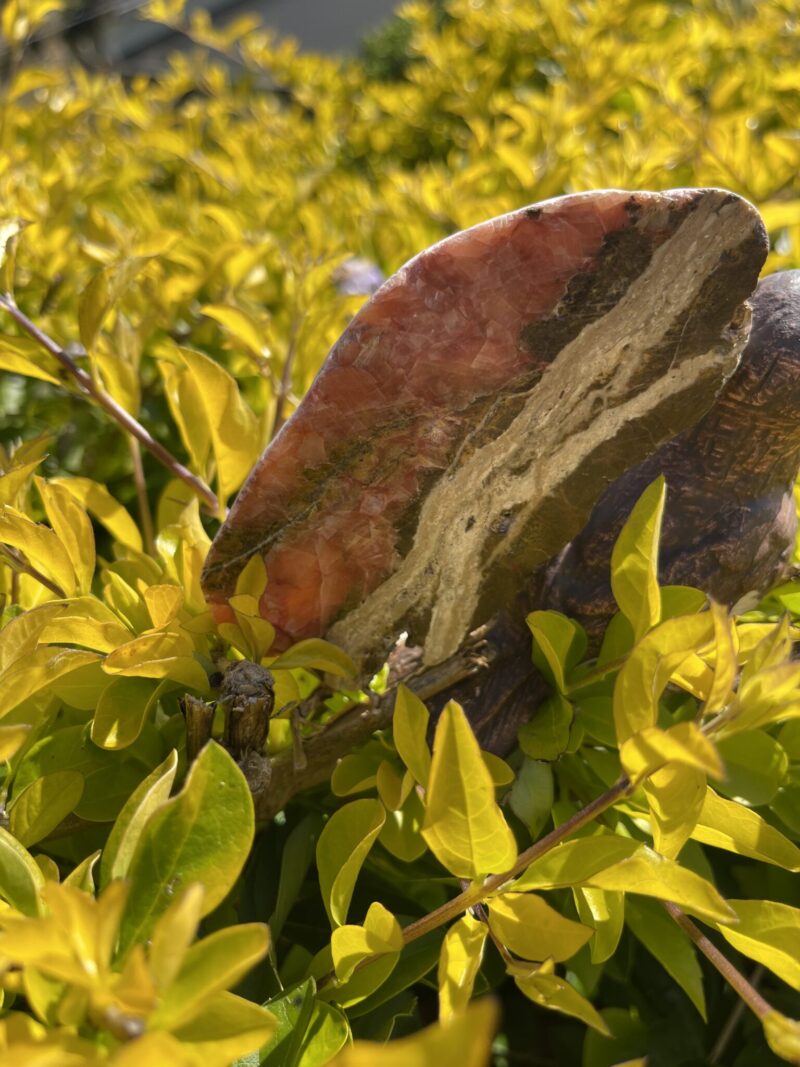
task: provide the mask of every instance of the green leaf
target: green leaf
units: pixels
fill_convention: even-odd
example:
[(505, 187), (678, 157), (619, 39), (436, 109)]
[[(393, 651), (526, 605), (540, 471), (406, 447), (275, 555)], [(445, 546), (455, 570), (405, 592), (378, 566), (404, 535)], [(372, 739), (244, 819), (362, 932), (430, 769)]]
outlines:
[(625, 912), (626, 923), (636, 937), (659, 962), (673, 979), (686, 993), (705, 1021), (706, 1011), (702, 972), (692, 942), (674, 922), (659, 903), (645, 898), (630, 896), (626, 899)]
[(487, 924), (466, 913), (449, 927), (442, 943), (438, 971), (439, 1016), (444, 1021), (463, 1012), (471, 998), (475, 981), (482, 961), (485, 942), (488, 935)]
[(131, 890), (120, 927), (120, 953), (148, 937), (157, 918), (165, 911), (174, 895), (192, 882), (201, 881), (205, 890), (202, 914), (208, 914), (223, 900), (236, 881), (249, 853), (254, 834), (254, 814), (251, 794), (244, 776), (230, 755), (218, 744), (209, 741), (192, 766), (180, 793), (166, 802), (152, 814), (143, 829), (127, 875)]
[(592, 928), (566, 918), (534, 893), (508, 893), (492, 898), (489, 907), (489, 927), (502, 943), (516, 955), (526, 960), (541, 961), (551, 958), (557, 962), (569, 959), (592, 937)]
[(361, 866), (384, 825), (385, 813), (379, 800), (364, 799), (351, 802), (334, 813), (324, 827), (317, 843), (316, 854), (321, 894), (332, 926), (336, 927), (345, 923), (350, 902)]
[(81, 774), (72, 770), (62, 770), (42, 777), (31, 783), (16, 795), (11, 809), (10, 830), (23, 845), (29, 846), (45, 838), (79, 804), (84, 788), (84, 780)]
[(315, 985), (313, 979), (308, 980), (274, 998), (266, 1004), (277, 1021), (277, 1029), (269, 1042), (261, 1051), (259, 1062), (264, 1067), (297, 1067), (303, 1040), (315, 1008)]
[(0, 827), (0, 895), (14, 908), (25, 915), (33, 917), (38, 915), (41, 910), (40, 893), (45, 883), (45, 879), (39, 867), (26, 849), (16, 839), (11, 833)]
[(270, 1001), (268, 1006), (278, 1022), (278, 1028), (271, 1040), (261, 1051), (261, 1057), (257, 1062), (266, 1067), (324, 1067), (346, 1043), (349, 1037), (349, 1028), (346, 1018), (335, 1006), (314, 1000), (314, 990), (313, 979), (307, 981)]
[(623, 615), (630, 621), (637, 642), (659, 623), (661, 614), (661, 600), (658, 582), (658, 549), (666, 492), (665, 480), (662, 474), (644, 492), (635, 505), (614, 546), (611, 559), (611, 584), (614, 597)]
[(98, 700), (91, 726), (91, 737), (93, 742), (104, 749), (117, 750), (130, 746), (139, 736), (158, 696), (160, 687), (155, 680), (144, 678), (116, 677), (105, 687)]
[(539, 1006), (560, 1012), (576, 1018), (604, 1034), (610, 1035), (610, 1031), (596, 1009), (567, 981), (552, 974), (537, 974), (526, 977), (515, 977), (515, 983), (522, 993)]
[(593, 963), (601, 963), (610, 958), (616, 950), (623, 930), (625, 913), (625, 901), (624, 894), (618, 891), (607, 891), (588, 886), (576, 887), (573, 892), (579, 917), (584, 924), (593, 928), (593, 934), (590, 944), (590, 958)]
[(104, 888), (113, 879), (125, 877), (143, 830), (151, 815), (167, 801), (175, 778), (178, 764), (178, 752), (173, 749), (165, 760), (150, 773), (131, 794), (115, 821), (104, 848), (100, 868), (100, 887)]
[(718, 746), (727, 773), (717, 787), (719, 791), (732, 798), (754, 807), (770, 804), (787, 777), (789, 761), (786, 753), (777, 740), (761, 730), (744, 732), (720, 739)]
[(550, 764), (525, 758), (519, 770), (509, 795), (509, 803), (513, 812), (527, 826), (532, 839), (536, 839), (550, 818), (555, 796), (553, 770)]
[(779, 831), (755, 812), (742, 805), (719, 796), (709, 787), (706, 792), (702, 809), (692, 836), (695, 840), (792, 871), (800, 871), (800, 849)]
[(491, 873), (499, 873), (509, 869), (517, 858), (515, 839), (495, 799), (494, 784), (482, 758), (480, 748), (461, 707), (451, 700), (443, 710), (437, 723), (422, 834), (429, 848), (449, 871), (459, 877), (473, 879)]
[(312, 813), (303, 817), (291, 831), (282, 849), (279, 879), (274, 909), (268, 921), (273, 943), (278, 939), (286, 919), (300, 892), (308, 870), (314, 858), (316, 842), (320, 834), (322, 820), (320, 815)]
[(521, 727), (518, 733), (518, 738), (521, 749), (529, 757), (535, 760), (554, 761), (567, 750), (569, 742), (570, 732), (574, 718), (574, 708), (570, 702), (559, 693), (549, 698), (535, 710), (532, 718)]
[(401, 684), (397, 690), (392, 724), (394, 745), (400, 758), (418, 783), (425, 789), (427, 787), (431, 766), (431, 754), (426, 741), (429, 721), (429, 714), (425, 705), (411, 690)]
[(357, 676), (358, 671), (351, 658), (342, 650), (331, 643), (318, 638), (309, 638), (298, 642), (270, 664), (270, 669), (294, 669), (299, 668), (320, 670), (339, 677), (352, 678)]
[(735, 924), (718, 923), (718, 930), (734, 948), (768, 968), (796, 990), (800, 991), (800, 909), (781, 903), (756, 900), (730, 900), (738, 920)]
[[(54, 385), (61, 385), (57, 377), (37, 364), (32, 360), (12, 350), (0, 347), (0, 371), (6, 372), (44, 381)], [(34, 469), (39, 463), (31, 464)]]
[(689, 657), (713, 637), (714, 625), (712, 615), (708, 612), (695, 615), (682, 616), (667, 620), (643, 637), (621, 668), (615, 684), (613, 703), (615, 725), (619, 744), (623, 744), (627, 739), (645, 728), (657, 725), (658, 702), (671, 677)]
[(205, 1002), (214, 994), (225, 990), (240, 980), (267, 952), (269, 940), (267, 927), (256, 922), (220, 929), (188, 948), (177, 976), (162, 997), (158, 1006), (149, 1018), (149, 1027), (172, 1030), (188, 1024), (203, 1010)]
[(528, 615), (526, 621), (534, 639), (533, 654), (534, 663), (555, 688), (562, 693), (567, 692), (567, 676), (575, 665), (582, 659), (587, 647), (587, 637), (580, 624), (555, 611), (534, 611)]

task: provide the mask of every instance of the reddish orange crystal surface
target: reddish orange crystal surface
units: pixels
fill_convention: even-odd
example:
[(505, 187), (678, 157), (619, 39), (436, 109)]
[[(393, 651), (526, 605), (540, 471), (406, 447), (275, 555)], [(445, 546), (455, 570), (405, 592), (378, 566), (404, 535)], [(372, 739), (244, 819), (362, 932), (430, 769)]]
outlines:
[[(648, 254), (669, 238), (699, 191), (680, 190), (662, 194), (608, 191), (567, 196), (497, 218), (446, 239), (414, 258), (387, 281), (357, 314), (328, 357), (304, 400), (252, 471), (212, 547), (202, 580), (216, 618), (230, 617), (225, 600), (234, 592), (236, 576), (256, 550), (263, 554), (269, 579), (260, 610), (278, 629), (276, 648), (303, 637), (323, 634), (334, 619), (357, 604), (393, 572), (413, 536), (418, 506), (438, 476), (458, 465), (464, 443), (487, 412), (487, 399), (531, 389), (563, 343), (555, 337), (543, 346), (535, 329), (544, 319), (562, 329), (564, 318), (591, 321), (593, 311), (574, 300), (563, 313), (560, 305), (574, 284), (596, 274), (598, 254), (606, 254), (623, 231), (635, 229)], [(620, 299), (611, 280), (608, 300)]]

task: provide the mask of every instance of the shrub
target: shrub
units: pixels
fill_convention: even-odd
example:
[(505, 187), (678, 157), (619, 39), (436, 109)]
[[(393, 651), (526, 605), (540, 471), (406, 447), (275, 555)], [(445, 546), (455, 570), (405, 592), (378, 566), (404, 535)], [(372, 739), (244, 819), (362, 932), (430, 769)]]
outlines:
[[(637, 627), (635, 648), (608, 641), (599, 662), (582, 663), (580, 627), (551, 611), (530, 617), (536, 658), (554, 688), (507, 763), (481, 754), (457, 705), (448, 705), (427, 748), (428, 709), (406, 689), (387, 693), (385, 672), (360, 690), (354, 664), (324, 641), (302, 642), (276, 659), (255, 606), (266, 576), (256, 563), (241, 575), (236, 622), (213, 626), (198, 581), (215, 524), (273, 431), (290, 413), (362, 297), (345, 292), (342, 267), (358, 256), (388, 272), (445, 233), (560, 192), (599, 187), (726, 186), (759, 205), (773, 241), (767, 270), (799, 265), (800, 217), (796, 15), (793, 4), (466, 0), (404, 6), (394, 40), (370, 52), (385, 77), (370, 81), (359, 62), (308, 56), (247, 20), (216, 31), (201, 12), (184, 23), (179, 4), (154, 0), (149, 15), (181, 25), (197, 49), (175, 57), (158, 82), (22, 63), (26, 40), (57, 3), (9, 0), (1, 16), (11, 53), (0, 137), (4, 307), (0, 343), (5, 444), (0, 478), (3, 626), (0, 636), (0, 745), (7, 824), (0, 830), (0, 955), (4, 995), (0, 1039), (9, 1062), (279, 1064), (467, 1064), (494, 1063), (670, 1063), (767, 1064), (773, 1054), (796, 1063), (798, 964), (798, 791), (800, 670), (791, 660), (800, 585), (788, 583), (740, 619), (690, 594), (676, 605), (655, 583), (662, 489), (651, 489), (628, 520), (618, 558), (639, 561), (622, 611)], [(267, 751), (302, 775), (303, 742), (366, 701), (392, 703), (395, 722), (341, 761), (330, 779), (292, 797), (257, 836), (248, 781), (224, 746), (213, 742), (189, 764), (182, 710), (214, 703), (222, 666), (243, 659), (269, 664), (276, 687)], [(739, 1019), (730, 981), (754, 1013)], [(488, 1001), (469, 997), (496, 990), (503, 1014)]]

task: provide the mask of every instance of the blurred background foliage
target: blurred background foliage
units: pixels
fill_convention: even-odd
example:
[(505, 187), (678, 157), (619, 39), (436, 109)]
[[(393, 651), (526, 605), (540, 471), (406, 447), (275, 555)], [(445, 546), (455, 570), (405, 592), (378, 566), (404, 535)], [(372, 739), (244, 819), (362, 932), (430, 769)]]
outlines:
[[(190, 46), (172, 56), (157, 79), (44, 62), (55, 54), (35, 41), (59, 14), (59, 0), (8, 0), (2, 12), (4, 82), (0, 132), (0, 223), (6, 236), (20, 225), (14, 283), (18, 303), (43, 329), (74, 352), (121, 404), (137, 415), (175, 452), (190, 459), (168, 406), (170, 344), (189, 345), (220, 361), (235, 376), (260, 422), (255, 449), (270, 436), (279, 396), (290, 411), (380, 270), (389, 274), (410, 256), (448, 233), (528, 203), (570, 191), (612, 186), (654, 189), (690, 185), (722, 185), (752, 200), (764, 214), (773, 243), (767, 271), (800, 264), (800, 36), (795, 2), (587, 0), (568, 5), (556, 0), (439, 0), (406, 4), (383, 30), (369, 35), (356, 58), (311, 55), (245, 16), (216, 28), (205, 11), (184, 14), (180, 0), (154, 0), (139, 13), (170, 25)], [(80, 473), (104, 482), (124, 501), (132, 499), (130, 450), (122, 434), (99, 412), (50, 382), (6, 374), (0, 392), (3, 442), (53, 433), (46, 473)], [(15, 370), (10, 353), (48, 367), (5, 321), (0, 326), (0, 367)], [(90, 330), (79, 325), (102, 285), (107, 291)], [(166, 477), (145, 459), (149, 488), (157, 495)]]
[[(439, 0), (406, 4), (351, 57), (311, 55), (248, 16), (221, 23), (177, 0), (154, 0), (139, 11), (185, 42), (156, 76), (80, 66), (64, 49), (43, 47), (66, 14), (60, 0), (7, 0), (0, 14), (3, 107), (0, 111), (0, 246), (3, 290), (107, 392), (228, 500), (263, 447), (303, 395), (334, 340), (379, 280), (440, 237), (505, 211), (561, 193), (612, 186), (648, 189), (693, 185), (722, 185), (752, 200), (763, 214), (772, 242), (766, 271), (800, 266), (800, 22), (795, 0), (758, 4), (744, 0)], [(60, 778), (48, 794), (33, 788), (45, 772), (26, 749), (15, 754), (31, 797), (11, 820), (17, 841), (36, 846), (53, 828), (39, 816), (71, 807), (99, 825), (63, 841), (22, 862), (35, 891), (61, 867), (85, 891), (110, 821), (135, 798), (141, 775), (160, 772), (168, 793), (176, 767), (156, 767), (184, 737), (176, 691), (205, 692), (212, 642), (197, 579), (214, 521), (186, 503), (189, 493), (65, 378), (62, 368), (0, 311), (0, 470), (7, 502), (23, 509), (6, 541), (46, 514), (52, 527), (90, 529), (89, 518), (61, 489), (67, 483), (96, 520), (98, 559), (89, 535), (70, 540), (68, 557), (40, 532), (42, 569), (57, 564), (77, 609), (62, 626), (52, 588), (3, 567), (1, 588), (54, 627), (25, 635), (14, 649), (16, 679), (86, 655), (79, 680), (45, 679), (52, 693), (28, 692), (43, 746), (80, 738), (54, 773), (90, 778), (79, 811)], [(627, 935), (603, 967), (584, 957), (571, 974), (586, 996), (598, 994), (614, 1043), (558, 1015), (537, 1027), (537, 1049), (530, 1050), (531, 1000), (504, 993), (504, 1030), (493, 1051), (497, 1067), (519, 1062), (609, 1067), (649, 1049), (648, 1067), (703, 1064), (713, 1035), (712, 1061), (754, 1067), (773, 1063), (755, 1019), (736, 1017), (731, 995), (705, 968), (708, 1025), (662, 968)], [(326, 792), (318, 802), (301, 799), (237, 859), (248, 864), (237, 911), (229, 899), (206, 921), (204, 932), (278, 914), (285, 870), (301, 905), (288, 920), (279, 951), (286, 985), (306, 975), (307, 957), (329, 938), (306, 837), (339, 802)], [(424, 859), (412, 879), (407, 864), (378, 851), (357, 887), (357, 911), (380, 899), (399, 913), (436, 907), (447, 893), (439, 868)], [(732, 856), (713, 865), (722, 892), (797, 903), (789, 871)], [(362, 1038), (413, 1031), (436, 1016), (436, 988), (429, 983), (408, 1000), (352, 1028)], [(95, 726), (91, 746), (84, 739), (99, 687), (115, 671), (110, 723), (134, 722), (128, 737)], [(588, 800), (601, 780), (580, 756), (560, 767), (564, 792)], [(91, 997), (118, 996), (119, 977), (102, 957)], [(781, 766), (765, 769), (770, 802), (788, 780), (789, 758), (775, 741)], [(795, 781), (777, 818), (783, 831), (798, 839)], [(199, 775), (169, 804), (202, 788), (209, 812), (219, 812), (219, 798)], [(502, 980), (502, 961), (490, 952), (478, 993)], [(710, 862), (695, 842), (681, 860), (711, 878)], [(60, 646), (87, 645), (78, 628), (103, 631), (96, 655)], [(286, 696), (316, 682), (284, 666)], [(261, 639), (244, 630), (231, 643), (241, 656)], [(779, 986), (777, 1006), (797, 1015), (792, 991)], [(141, 489), (148, 498), (159, 552), (152, 550)], [(143, 517), (142, 536), (112, 497)], [(213, 849), (203, 854), (209, 868), (225, 868)], [(136, 647), (135, 663), (120, 659), (120, 645)], [(796, 767), (797, 732), (784, 739)], [(108, 631), (110, 610), (128, 629)], [(41, 457), (46, 481), (30, 486)], [(155, 885), (142, 859), (140, 885)], [(163, 1062), (178, 1062), (167, 1037)], [(141, 650), (169, 636), (169, 649)], [(429, 970), (439, 949), (424, 945)], [(163, 691), (155, 728), (151, 705)], [(553, 786), (542, 802), (549, 820)], [(237, 431), (220, 442), (222, 423)], [(263, 972), (249, 989), (263, 993)]]

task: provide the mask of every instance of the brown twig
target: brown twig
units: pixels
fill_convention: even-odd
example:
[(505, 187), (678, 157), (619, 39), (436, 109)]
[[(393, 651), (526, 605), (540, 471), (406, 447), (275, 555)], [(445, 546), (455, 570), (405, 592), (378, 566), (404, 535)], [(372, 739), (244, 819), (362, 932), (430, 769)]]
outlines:
[[(623, 776), (608, 790), (520, 854), (512, 868), (503, 873), (488, 877), (479, 885), (474, 884), (438, 908), (405, 927), (403, 931), (403, 943), (407, 945), (462, 914), (466, 911), (479, 905), (504, 885), (521, 874), (533, 863), (620, 800), (631, 788), (630, 780)], [(330, 972), (319, 981), (318, 988), (322, 988), (335, 979), (335, 972)], [(354, 973), (367, 966), (377, 957), (369, 956), (359, 962)]]
[(156, 555), (153, 519), (148, 496), (140, 446), (138, 441), (132, 437), (128, 437), (129, 446), (132, 462), (134, 483), (136, 490), (138, 508), (144, 542), (146, 551), (152, 556)]
[(66, 599), (66, 593), (56, 582), (46, 577), (25, 558), (23, 554), (10, 546), (0, 544), (0, 557), (4, 558), (15, 574), (24, 573), (33, 578), (55, 595), (59, 599)]
[(729, 984), (761, 1022), (773, 1009), (757, 990), (747, 979), (688, 917), (679, 907), (670, 902), (662, 901), (662, 905), (673, 920), (680, 926), (706, 958)]
[(329, 778), (338, 761), (377, 730), (385, 728), (391, 722), (397, 686), (402, 682), (424, 700), (450, 688), (457, 682), (485, 667), (487, 659), (483, 628), (475, 632), (464, 648), (443, 663), (418, 673), (414, 672), (415, 663), (411, 660), (408, 672), (393, 676), (391, 689), (368, 705), (355, 706), (303, 741), (304, 767), (298, 767), (295, 747), (281, 751), (271, 759), (271, 773), (268, 786), (254, 793), (256, 817), (260, 820), (272, 819), (295, 794), (320, 784)]
[[(731, 1012), (721, 1030), (709, 1056), (708, 1062), (713, 1065), (719, 1063), (733, 1036), (746, 1009), (745, 1002), (741, 999), (737, 999)], [(754, 969), (749, 980), (755, 990), (760, 982), (765, 972), (765, 968), (759, 964)]]
[(219, 500), (207, 484), (182, 464), (135, 419), (95, 382), (89, 373), (83, 370), (65, 350), (46, 334), (21, 311), (9, 294), (0, 295), (0, 309), (5, 310), (25, 332), (64, 367), (75, 381), (82, 393), (102, 407), (117, 423), (146, 448), (175, 476), (184, 481), (205, 501), (216, 515), (219, 511)]
[(284, 408), (289, 392), (294, 359), (296, 352), (296, 343), (299, 324), (296, 316), (291, 325), (287, 348), (276, 398), (275, 414), (271, 434), (271, 439), (275, 437), (286, 420), (284, 416)]

